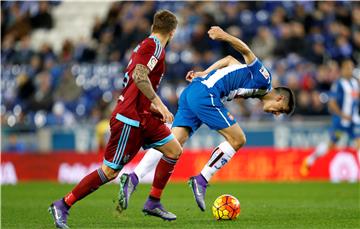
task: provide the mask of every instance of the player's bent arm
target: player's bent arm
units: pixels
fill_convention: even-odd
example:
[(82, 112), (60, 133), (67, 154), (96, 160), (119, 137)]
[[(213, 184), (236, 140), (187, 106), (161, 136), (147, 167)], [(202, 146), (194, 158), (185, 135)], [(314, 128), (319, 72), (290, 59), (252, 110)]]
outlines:
[(135, 68), (132, 75), (134, 82), (139, 90), (151, 101), (153, 101), (157, 96), (148, 77), (150, 70), (145, 66), (141, 64), (137, 64), (135, 67)]
[(227, 41), (233, 48), (241, 53), (244, 58), (247, 65), (248, 65), (254, 62), (256, 58), (255, 54), (251, 51), (251, 50), (244, 42), (237, 38), (229, 34), (228, 33), (226, 37), (225, 35), (225, 41)]
[(245, 60), (246, 64), (251, 64), (256, 58), (256, 57), (249, 47), (242, 41), (239, 39), (231, 35), (224, 31), (219, 27), (217, 26), (213, 26), (208, 32), (211, 39), (218, 40), (222, 40), (229, 43), (233, 48), (242, 54)]
[(151, 82), (148, 76), (150, 72), (150, 70), (145, 66), (141, 64), (137, 64), (134, 70), (132, 75), (134, 82), (139, 90), (155, 105), (158, 111), (162, 116), (162, 120), (170, 123), (171, 122), (173, 121), (173, 116), (168, 110), (154, 90), (152, 86)]

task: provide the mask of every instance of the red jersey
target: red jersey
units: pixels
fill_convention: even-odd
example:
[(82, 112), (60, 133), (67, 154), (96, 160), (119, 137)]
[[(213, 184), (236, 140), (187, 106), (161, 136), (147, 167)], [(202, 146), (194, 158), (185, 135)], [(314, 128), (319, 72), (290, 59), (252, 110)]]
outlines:
[(154, 36), (150, 36), (144, 40), (134, 49), (127, 67), (125, 73), (124, 81), (125, 87), (120, 96), (117, 104), (112, 114), (114, 117), (118, 113), (124, 116), (134, 120), (140, 121), (139, 115), (145, 113), (149, 113), (150, 109), (151, 101), (143, 95), (143, 94), (137, 87), (132, 78), (133, 71), (137, 64), (141, 64), (147, 67), (150, 71), (148, 76), (155, 91), (157, 91), (160, 81), (164, 73), (165, 69), (165, 52), (158, 38)]

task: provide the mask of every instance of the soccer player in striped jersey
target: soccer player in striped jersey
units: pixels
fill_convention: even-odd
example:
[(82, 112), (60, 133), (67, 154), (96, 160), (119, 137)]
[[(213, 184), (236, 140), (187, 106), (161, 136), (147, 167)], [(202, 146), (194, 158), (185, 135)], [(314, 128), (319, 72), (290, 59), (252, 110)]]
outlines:
[[(228, 56), (216, 62), (203, 72), (189, 72), (186, 77), (190, 83), (180, 96), (178, 109), (172, 127), (172, 132), (182, 146), (203, 123), (212, 129), (218, 131), (226, 140), (214, 149), (211, 157), (199, 175), (190, 178), (190, 183), (196, 202), (201, 210), (205, 211), (205, 194), (207, 185), (214, 173), (223, 167), (246, 142), (245, 135), (239, 125), (231, 114), (225, 107), (223, 102), (230, 101), (235, 98), (258, 98), (263, 102), (263, 111), (278, 115), (283, 113), (290, 114), (294, 111), (294, 96), (291, 90), (285, 87), (272, 88), (271, 84), (272, 78), (270, 73), (244, 42), (237, 38), (223, 31), (220, 27), (214, 26), (208, 32), (210, 38), (227, 42), (236, 50), (242, 54), (245, 60), (246, 64), (242, 64), (233, 57)], [(125, 176), (136, 177), (137, 180), (142, 178), (155, 167), (162, 154), (154, 149), (150, 149), (146, 154), (133, 173)], [(133, 188), (128, 192), (133, 192)]]
[[(124, 80), (124, 89), (111, 116), (110, 123), (111, 135), (106, 147), (102, 166), (85, 177), (75, 186), (73, 190), (62, 198), (52, 203), (49, 210), (53, 217), (56, 227), (61, 228), (68, 228), (67, 223), (68, 212), (75, 203), (93, 192), (106, 183), (117, 177), (122, 168), (136, 155), (140, 148), (155, 148), (164, 154), (156, 167), (156, 176), (148, 199), (143, 208), (143, 213), (159, 217), (165, 220), (176, 220), (176, 215), (165, 210), (160, 202), (160, 198), (168, 180), (182, 151), (181, 146), (164, 122), (173, 122), (173, 116), (156, 93), (158, 87), (165, 70), (165, 47), (174, 35), (177, 25), (177, 20), (174, 14), (166, 10), (160, 10), (154, 16), (151, 35), (140, 43), (134, 50), (131, 56), (130, 61), (126, 69)], [(125, 187), (132, 187), (137, 181), (130, 177), (123, 176), (120, 182)], [(130, 194), (125, 191), (121, 193), (126, 201), (120, 204), (123, 209), (127, 207)], [(156, 109), (158, 113), (154, 114), (151, 109)]]
[(354, 65), (351, 59), (342, 60), (341, 67), (341, 78), (334, 82), (331, 88), (330, 99), (328, 104), (329, 110), (332, 114), (332, 126), (330, 130), (330, 142), (323, 142), (318, 145), (313, 153), (306, 158), (301, 165), (300, 172), (302, 176), (307, 176), (311, 168), (319, 157), (325, 155), (328, 151), (336, 146), (341, 137), (347, 134), (349, 141), (354, 140), (354, 144), (357, 151), (358, 157), (360, 161), (360, 127), (359, 104), (360, 87), (359, 80), (353, 76)]

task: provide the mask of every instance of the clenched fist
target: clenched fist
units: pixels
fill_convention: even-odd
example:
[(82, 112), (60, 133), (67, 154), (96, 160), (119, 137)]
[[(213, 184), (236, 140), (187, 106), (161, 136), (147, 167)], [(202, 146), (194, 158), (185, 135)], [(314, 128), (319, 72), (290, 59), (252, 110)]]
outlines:
[(212, 26), (208, 32), (210, 38), (214, 40), (224, 40), (228, 34), (229, 33), (227, 33), (222, 29), (218, 26)]

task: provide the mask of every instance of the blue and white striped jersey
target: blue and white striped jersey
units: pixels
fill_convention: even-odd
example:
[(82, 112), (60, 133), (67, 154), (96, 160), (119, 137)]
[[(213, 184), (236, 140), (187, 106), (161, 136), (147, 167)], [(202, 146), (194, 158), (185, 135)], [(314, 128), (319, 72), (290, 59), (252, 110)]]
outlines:
[[(347, 115), (352, 117), (352, 122), (360, 124), (359, 109), (359, 97), (360, 89), (359, 82), (355, 78), (347, 79), (341, 78), (333, 83), (331, 90), (330, 97), (335, 100), (342, 112)], [(343, 119), (342, 120), (340, 116), (334, 115), (334, 121), (340, 123), (342, 126), (347, 127), (351, 125), (351, 121)]]
[(264, 66), (257, 58), (252, 64), (248, 65), (239, 64), (237, 65), (233, 65), (220, 69), (214, 70), (205, 76), (193, 79), (196, 80), (200, 80), (203, 84), (207, 86), (209, 92), (218, 96), (224, 101), (230, 101), (235, 98), (239, 97), (244, 98), (254, 98), (263, 96), (271, 90), (271, 85), (272, 77), (268, 70)]

